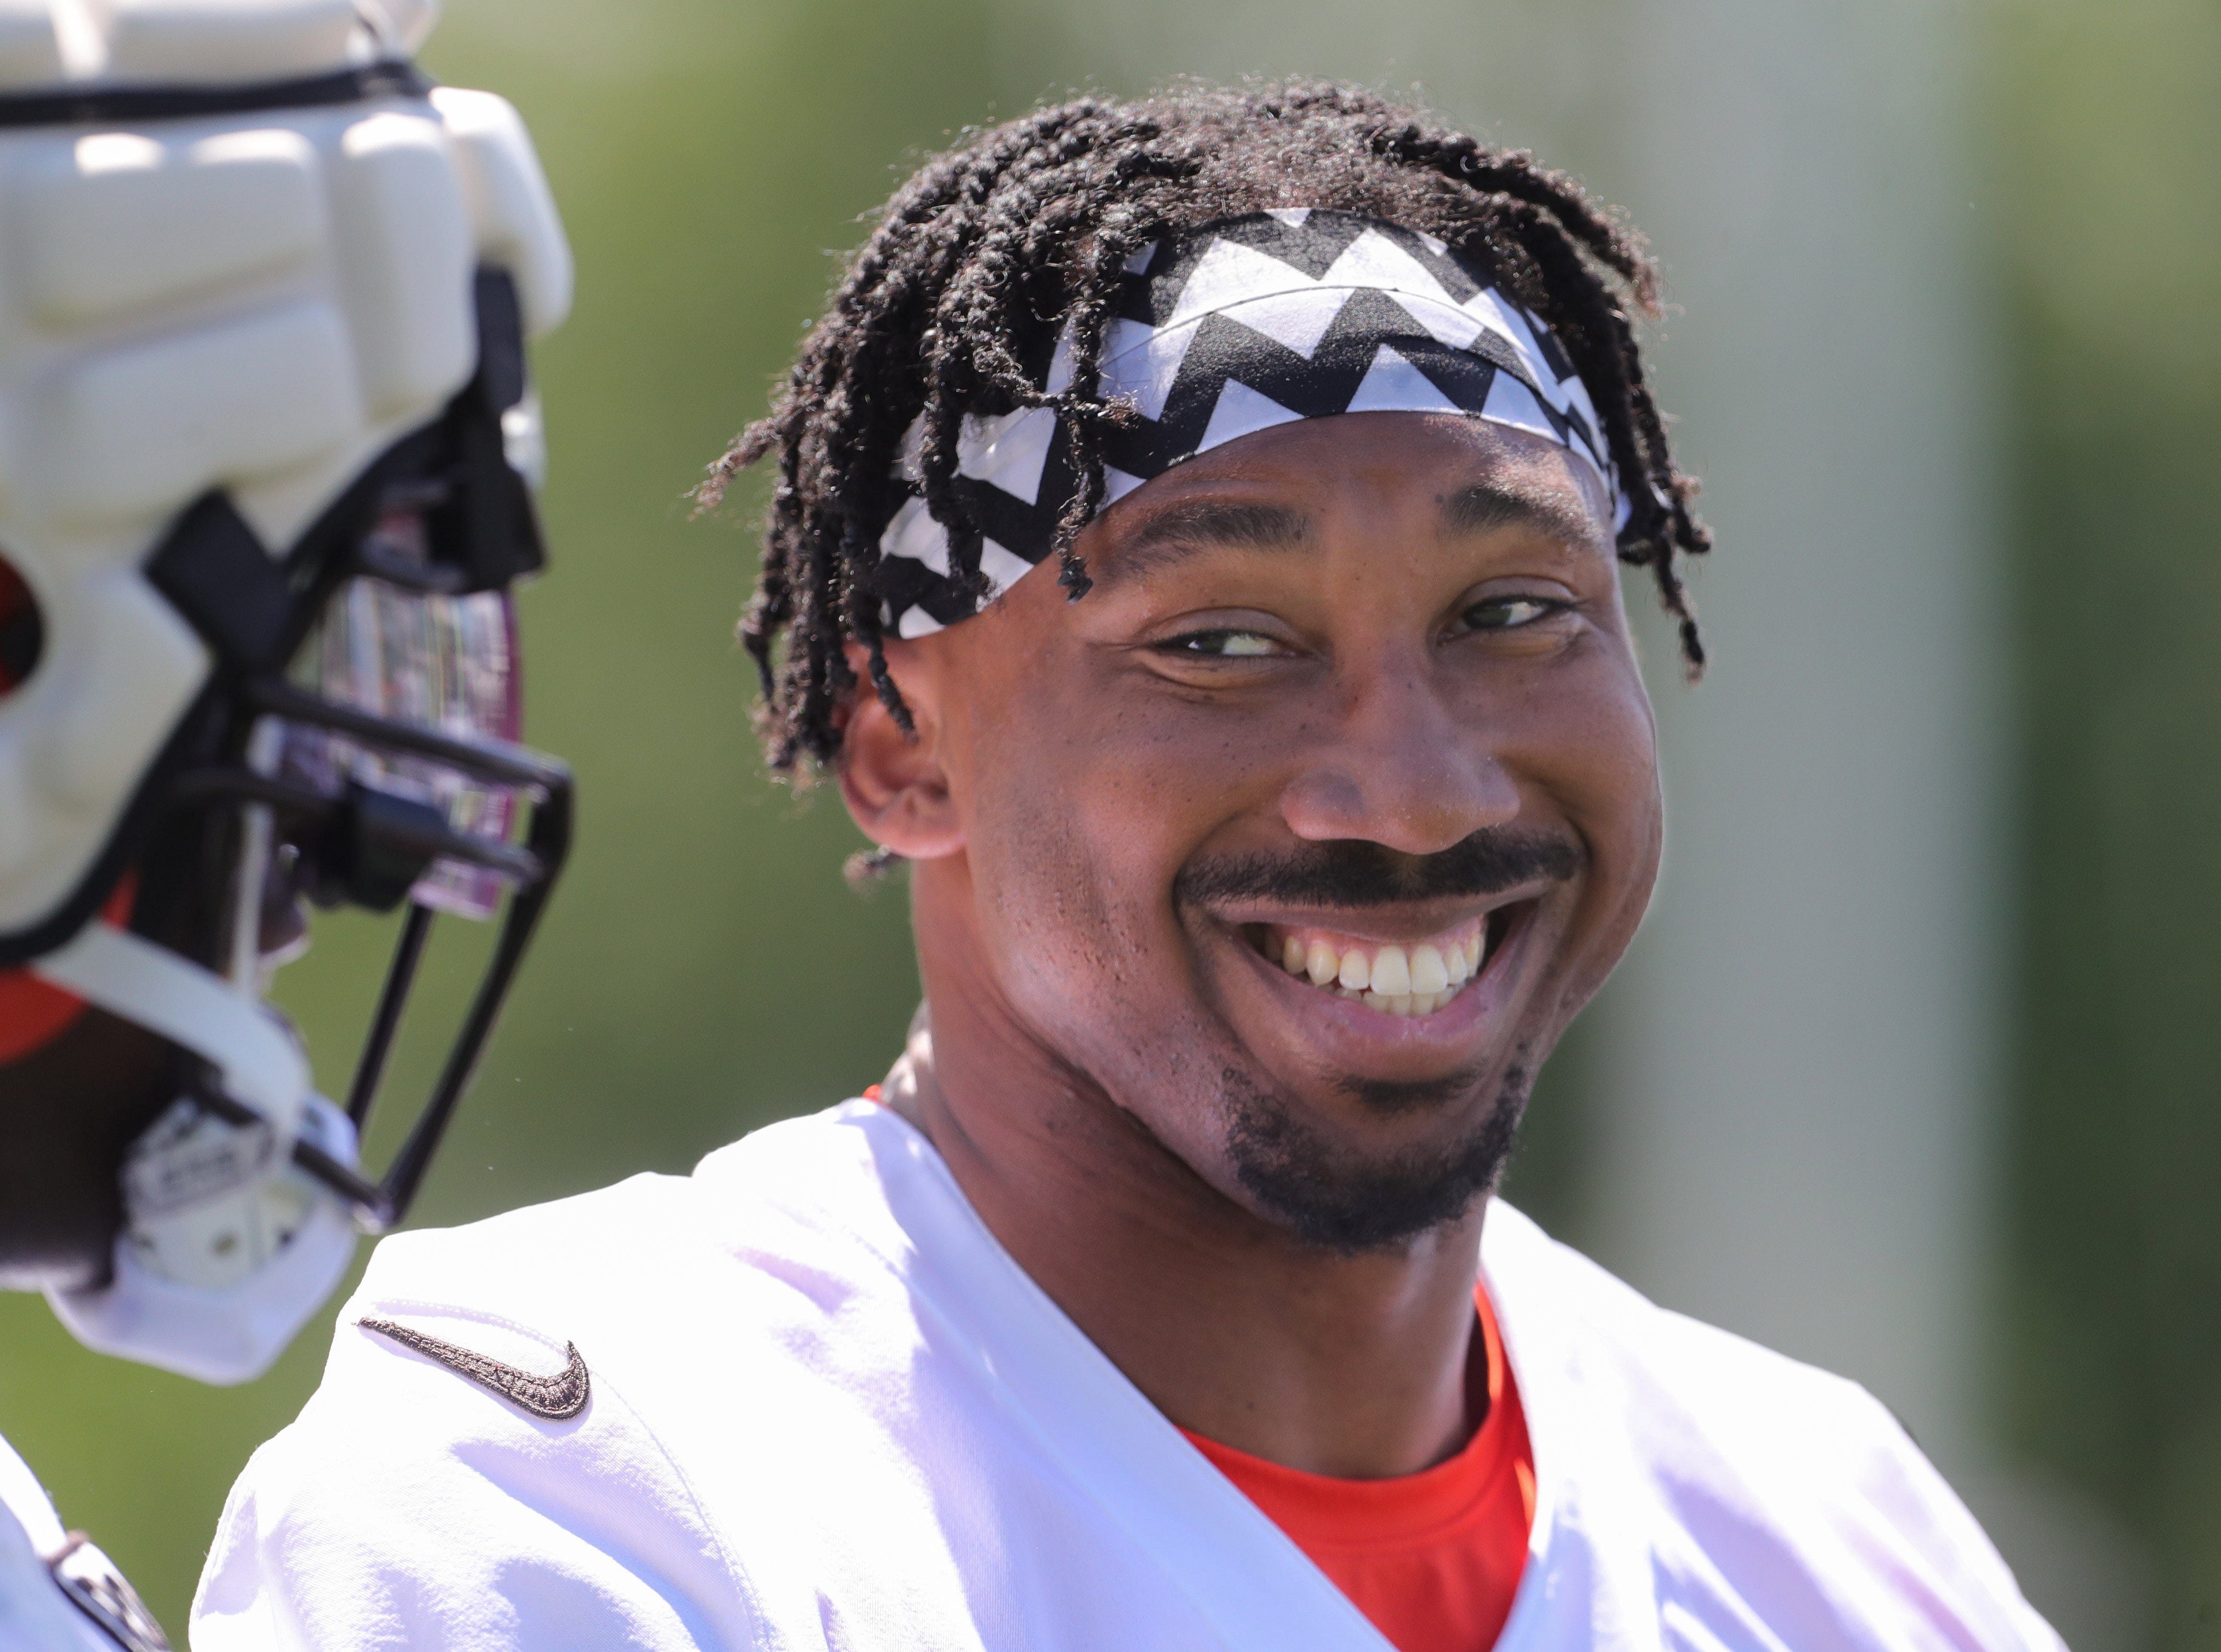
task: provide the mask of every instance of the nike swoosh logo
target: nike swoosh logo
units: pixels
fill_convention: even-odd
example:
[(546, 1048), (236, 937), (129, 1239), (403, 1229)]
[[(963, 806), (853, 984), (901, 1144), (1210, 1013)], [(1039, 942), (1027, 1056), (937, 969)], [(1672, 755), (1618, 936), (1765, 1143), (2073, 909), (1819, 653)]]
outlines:
[(577, 1417), (591, 1399), (591, 1380), (585, 1363), (574, 1345), (566, 1342), (567, 1366), (564, 1371), (554, 1376), (541, 1376), (387, 1319), (364, 1317), (357, 1324), (421, 1354), (537, 1417), (558, 1422)]

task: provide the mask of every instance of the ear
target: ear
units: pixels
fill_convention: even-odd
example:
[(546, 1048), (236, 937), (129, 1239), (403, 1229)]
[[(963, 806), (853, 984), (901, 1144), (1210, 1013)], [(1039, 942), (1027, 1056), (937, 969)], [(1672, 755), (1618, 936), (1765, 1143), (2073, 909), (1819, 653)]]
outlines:
[(868, 652), (852, 641), (845, 652), (860, 683), (843, 728), (837, 779), (844, 802), (860, 829), (873, 842), (912, 861), (942, 858), (960, 852), (965, 845), (963, 830), (940, 759), (941, 709), (935, 674), (916, 643), (890, 637), (883, 644), (888, 667), (913, 722), (914, 734), (904, 732), (870, 682)]

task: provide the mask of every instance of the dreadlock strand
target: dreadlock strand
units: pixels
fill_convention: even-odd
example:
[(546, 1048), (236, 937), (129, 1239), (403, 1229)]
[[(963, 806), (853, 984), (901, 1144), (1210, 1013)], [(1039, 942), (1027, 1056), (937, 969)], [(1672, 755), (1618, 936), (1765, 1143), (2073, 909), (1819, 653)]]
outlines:
[[(1579, 379), (1605, 403), (1598, 410), (1612, 461), (1624, 477), (1649, 476), (1651, 459), (1630, 411), (1627, 360), (1632, 349), (1632, 335), (1624, 313), (1586, 273), (1577, 249), (1555, 219), (1523, 203), (1509, 215), (1523, 246), (1537, 267), (1551, 299), (1548, 320), (1572, 360)], [(1656, 509), (1638, 499), (1634, 505), (1639, 519), (1656, 517)]]
[(1675, 566), (1676, 553), (1708, 547), (1709, 539), (1687, 510), (1686, 496), (1692, 485), (1674, 471), (1660, 416), (1643, 379), (1638, 347), (1629, 317), (1610, 294), (1587, 276), (1576, 245), (1561, 216), (1521, 200), (1507, 215), (1523, 249), (1533, 259), (1552, 300), (1548, 319), (1593, 397), (1603, 391), (1599, 412), (1614, 464), (1629, 484), (1632, 519), (1622, 539), (1622, 560), (1649, 568), (1663, 605), (1676, 620), (1685, 662), (1692, 679), (1702, 673), (1705, 654), (1692, 599)]
[(1407, 163), (1429, 166), (1481, 192), (1498, 194), (1549, 213), (1573, 239), (1630, 285), (1639, 306), (1648, 313), (1655, 307), (1657, 282), (1655, 267), (1640, 241), (1611, 222), (1570, 175), (1542, 166), (1529, 151), (1489, 152), (1468, 135), (1433, 133), (1414, 123), (1408, 123), (1375, 139), (1385, 153)]
[(1098, 235), (1082, 291), (1087, 295), (1072, 308), (1071, 317), (1073, 382), (1065, 399), (1067, 437), (1072, 465), (1080, 485), (1061, 513), (1053, 540), (1060, 564), (1059, 581), (1070, 600), (1079, 600), (1093, 587), (1076, 545), (1081, 531), (1100, 509), (1108, 489), (1104, 448), (1105, 427), (1131, 416), (1123, 405), (1106, 403), (1101, 396), (1101, 358), (1118, 273), (1142, 242), (1130, 222), (1120, 224), (1114, 215)]

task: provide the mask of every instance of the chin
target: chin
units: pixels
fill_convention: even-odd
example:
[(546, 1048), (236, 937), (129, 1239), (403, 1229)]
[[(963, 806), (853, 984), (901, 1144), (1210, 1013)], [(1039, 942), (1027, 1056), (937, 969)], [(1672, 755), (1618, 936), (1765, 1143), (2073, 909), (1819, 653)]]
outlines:
[[(1339, 1104), (1328, 1111), (1304, 1105), (1233, 1067), (1222, 1074), (1224, 1148), (1235, 1180), (1258, 1215), (1286, 1229), (1303, 1242), (1349, 1255), (1395, 1248), (1465, 1217), (1496, 1188), (1512, 1149), (1529, 1092), (1530, 1071), (1515, 1062), (1490, 1084), (1469, 1069), (1428, 1081), (1346, 1077), (1336, 1083)], [(1354, 1129), (1348, 1117), (1354, 1100), (1361, 1112)]]

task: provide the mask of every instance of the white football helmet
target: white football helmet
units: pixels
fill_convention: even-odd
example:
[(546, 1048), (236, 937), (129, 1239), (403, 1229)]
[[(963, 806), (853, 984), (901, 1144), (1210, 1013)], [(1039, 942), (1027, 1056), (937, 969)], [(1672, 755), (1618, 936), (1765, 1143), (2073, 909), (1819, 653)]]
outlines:
[[(570, 303), (570, 257), (532, 146), (514, 110), (494, 95), (431, 85), (409, 60), (433, 20), (429, 0), (0, 0), (0, 1283), (39, 1288), (88, 1344), (220, 1383), (263, 1370), (344, 1273), (358, 1228), (381, 1231), (404, 1211), (485, 1040), (567, 846), (569, 779), (561, 765), (519, 746), (511, 583), (542, 561), (532, 497), (541, 454), (523, 344), (560, 322)], [(316, 1097), (296, 1036), (261, 1001), (270, 970), (298, 946), (298, 898), (407, 911), (392, 968), (345, 1105)], [(391, 1169), (373, 1180), (355, 1149), (434, 912), (503, 919), (498, 943), (440, 1081)]]

